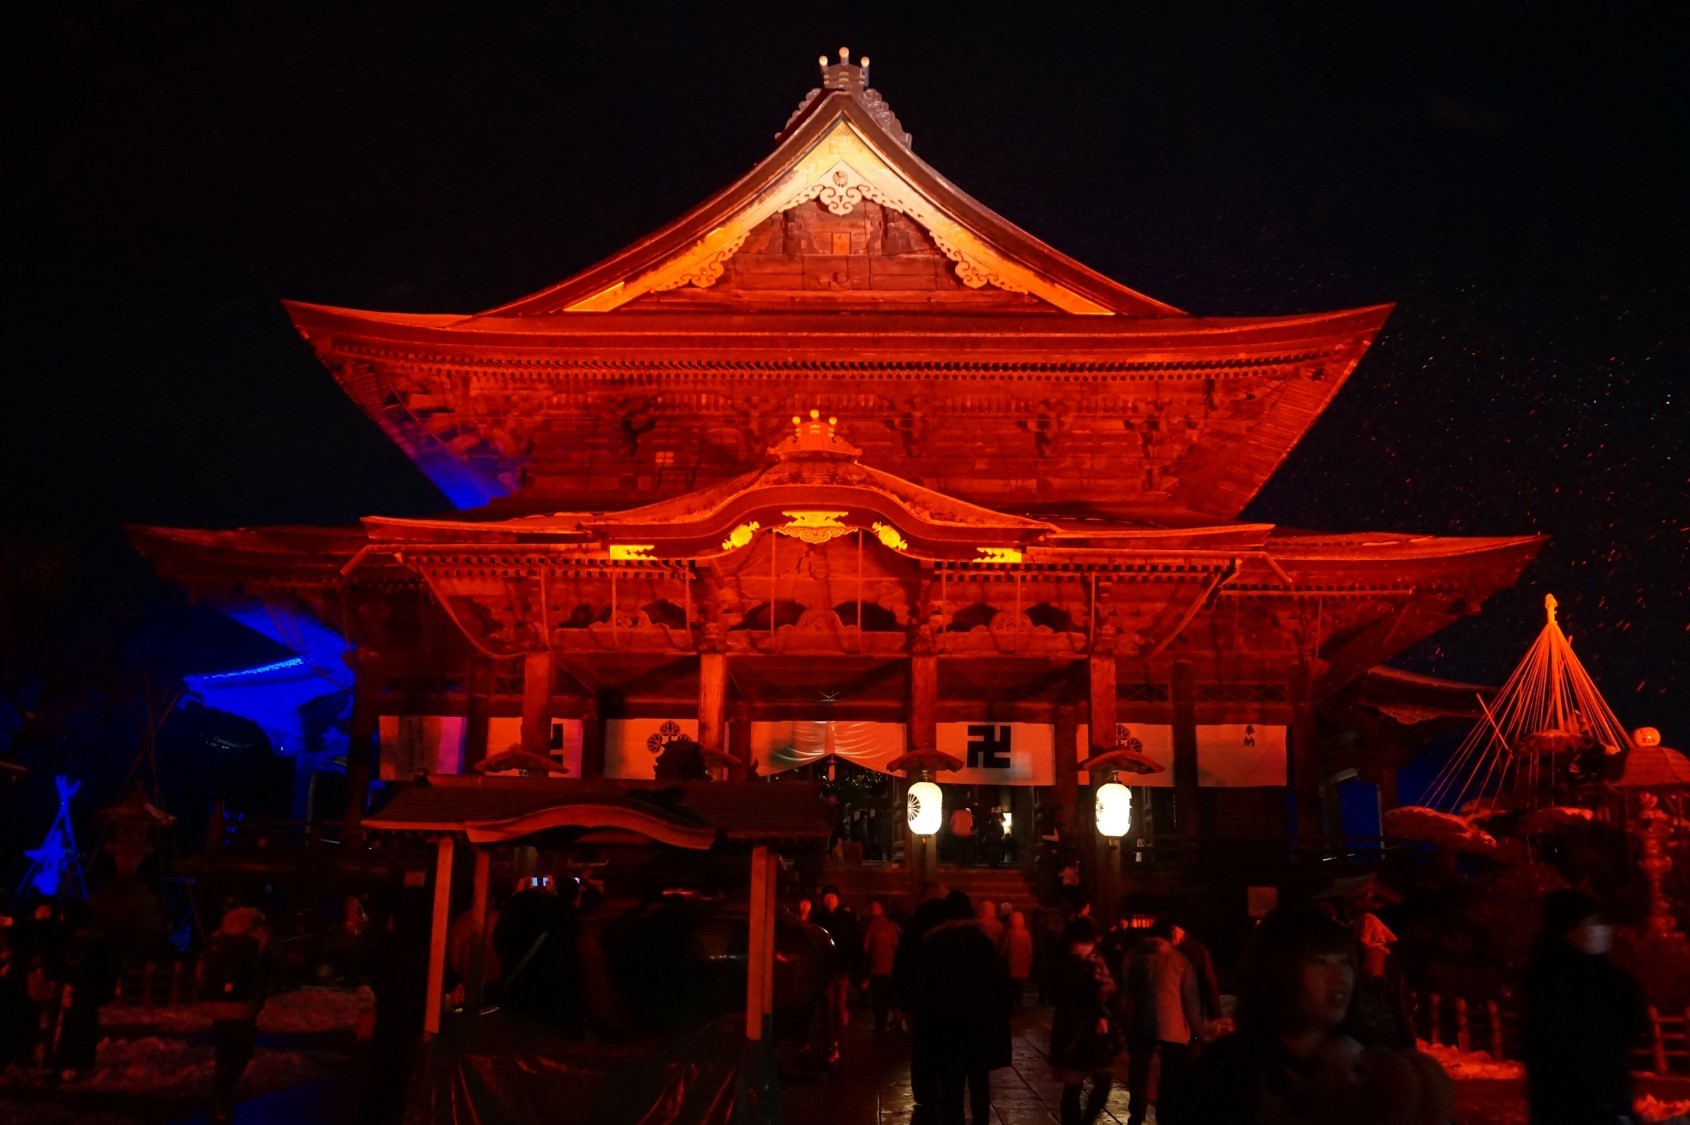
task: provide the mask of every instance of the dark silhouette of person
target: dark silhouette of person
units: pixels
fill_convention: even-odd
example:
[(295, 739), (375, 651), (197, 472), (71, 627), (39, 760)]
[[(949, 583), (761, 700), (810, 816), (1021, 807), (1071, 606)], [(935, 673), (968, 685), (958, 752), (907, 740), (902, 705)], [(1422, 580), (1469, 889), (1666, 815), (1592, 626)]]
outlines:
[(923, 900), (917, 907), (905, 929), (894, 960), (893, 985), (899, 1006), (907, 1015), (915, 1032), (911, 1039), (910, 1084), (915, 1107), (910, 1125), (929, 1125), (938, 1118), (939, 1080), (931, 1045), (931, 1037), (919, 1034), (923, 1018), (922, 997), (927, 951), (925, 940), (928, 933), (946, 919), (947, 888), (939, 882), (929, 881), (924, 887)]
[(1531, 1125), (1606, 1125), (1633, 1120), (1633, 1090), (1629, 1052), (1647, 1026), (1642, 994), (1635, 982), (1607, 958), (1612, 934), (1596, 900), (1576, 890), (1559, 890), (1545, 897), (1543, 923), (1526, 979), (1523, 1036)]
[[(1098, 934), (1090, 920), (1082, 919), (1070, 924), (1063, 936), (1064, 951), (1051, 968), (1049, 986), (1054, 1003), (1049, 1042), (1049, 1057), (1053, 1078), (1062, 1084), (1061, 1125), (1089, 1125), (1097, 1120), (1106, 1105), (1112, 1085), (1112, 1067), (1124, 1039), (1117, 1015), (1118, 999), (1116, 982), (1098, 949)], [(1087, 1079), (1092, 1085), (1082, 1109), (1082, 1090)]]
[(965, 1094), (971, 1106), (974, 1125), (991, 1123), (989, 1070), (1010, 1065), (1012, 1053), (1007, 973), (993, 943), (980, 928), (968, 895), (954, 890), (944, 900), (944, 918), (923, 936), (922, 975), (915, 1036), (920, 1039), (938, 1077), (938, 1125), (962, 1125)]
[(432, 917), (432, 904), (428, 892), (423, 887), (407, 887), (392, 904), (381, 904), (371, 922), (377, 927), (371, 958), (370, 986), (376, 998), (375, 1020), (369, 1047), (367, 1083), (359, 1120), (376, 1123), (399, 1122), (405, 1106), (405, 1088), (423, 1032), (426, 1017)]

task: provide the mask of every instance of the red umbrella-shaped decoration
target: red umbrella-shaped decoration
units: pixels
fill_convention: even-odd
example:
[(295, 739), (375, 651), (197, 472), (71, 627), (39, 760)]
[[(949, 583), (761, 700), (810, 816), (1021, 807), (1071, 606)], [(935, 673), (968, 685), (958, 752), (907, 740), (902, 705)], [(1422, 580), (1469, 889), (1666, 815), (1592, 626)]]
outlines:
[(935, 749), (922, 749), (908, 752), (886, 763), (885, 769), (889, 772), (905, 772), (912, 777), (921, 772), (938, 770), (957, 771), (963, 767), (963, 762), (956, 757)]
[(506, 750), (488, 757), (473, 767), (477, 772), (486, 773), (513, 771), (544, 775), (549, 773), (568, 774), (568, 770), (561, 761), (532, 753), (514, 746)]
[(1405, 806), (1387, 811), (1383, 817), (1383, 825), (1386, 835), (1431, 843), (1444, 847), (1476, 852), (1494, 851), (1498, 844), (1493, 836), (1475, 827), (1465, 818), (1422, 806)]
[(1574, 756), (1585, 753), (1596, 745), (1596, 739), (1587, 731), (1550, 728), (1535, 731), (1519, 741), (1514, 748), (1518, 754), (1539, 757)]
[(1080, 763), (1080, 768), (1093, 772), (1116, 771), (1144, 775), (1166, 772), (1166, 766), (1150, 758), (1141, 752), (1123, 747), (1116, 748), (1093, 756)]

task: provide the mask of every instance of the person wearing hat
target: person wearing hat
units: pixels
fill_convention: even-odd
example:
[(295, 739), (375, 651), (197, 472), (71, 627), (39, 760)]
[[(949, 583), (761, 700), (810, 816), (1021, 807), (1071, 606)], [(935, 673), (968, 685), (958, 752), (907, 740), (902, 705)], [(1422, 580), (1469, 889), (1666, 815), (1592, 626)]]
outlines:
[(265, 915), (254, 907), (237, 906), (225, 912), (216, 931), (209, 938), (196, 970), (202, 1004), (212, 1019), (214, 1050), (213, 1097), (209, 1120), (216, 1123), (232, 1120), (235, 1087), (256, 1051), (256, 1019), (265, 997), (265, 958), (270, 932)]
[(1647, 1027), (1643, 995), (1635, 982), (1608, 959), (1612, 932), (1596, 900), (1581, 892), (1560, 889), (1546, 896), (1543, 907), (1543, 926), (1531, 960), (1525, 997), (1523, 1041), (1531, 1125), (1614, 1125), (1635, 1120), (1629, 1053)]

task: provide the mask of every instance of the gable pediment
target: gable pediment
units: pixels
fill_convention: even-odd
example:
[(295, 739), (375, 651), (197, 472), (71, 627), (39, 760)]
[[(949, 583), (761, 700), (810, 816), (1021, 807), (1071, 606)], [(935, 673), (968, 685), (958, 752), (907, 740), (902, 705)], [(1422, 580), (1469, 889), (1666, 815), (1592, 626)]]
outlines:
[(976, 202), (923, 162), (854, 94), (837, 90), (812, 100), (806, 119), (788, 131), (776, 151), (733, 186), (619, 254), (560, 284), (483, 315), (513, 316), (612, 311), (639, 301), (642, 306), (790, 306), (831, 294), (829, 307), (849, 307), (851, 293), (887, 293), (880, 307), (986, 304), (1005, 311), (1045, 310), (1078, 315), (1178, 316), (1177, 310), (1104, 278), (1039, 241)]

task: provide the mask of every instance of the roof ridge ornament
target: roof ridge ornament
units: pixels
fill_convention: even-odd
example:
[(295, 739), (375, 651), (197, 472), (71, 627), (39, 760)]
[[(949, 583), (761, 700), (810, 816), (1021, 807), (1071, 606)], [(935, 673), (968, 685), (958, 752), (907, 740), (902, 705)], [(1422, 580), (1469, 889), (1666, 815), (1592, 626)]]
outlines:
[(869, 56), (863, 55), (856, 64), (851, 64), (849, 48), (841, 46), (838, 52), (838, 62), (831, 62), (827, 55), (818, 56), (822, 85), (809, 91), (775, 138), (777, 142), (786, 140), (819, 100), (834, 92), (848, 93), (866, 109), (873, 120), (908, 149), (912, 147), (912, 135), (906, 132), (880, 93), (869, 86)]
[(822, 422), (819, 409), (811, 409), (807, 420), (798, 414), (792, 417), (793, 433), (769, 449), (769, 454), (779, 460), (800, 455), (822, 455), (855, 460), (863, 451), (836, 435), (837, 417), (830, 417)]

